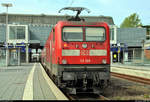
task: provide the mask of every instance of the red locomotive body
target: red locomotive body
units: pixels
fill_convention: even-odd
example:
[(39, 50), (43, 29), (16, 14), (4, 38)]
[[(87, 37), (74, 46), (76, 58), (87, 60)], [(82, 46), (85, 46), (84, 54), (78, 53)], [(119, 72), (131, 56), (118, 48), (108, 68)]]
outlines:
[(78, 89), (86, 90), (91, 89), (95, 92), (99, 92), (101, 88), (107, 85), (109, 81), (110, 77), (110, 47), (109, 32), (109, 28), (107, 24), (103, 22), (91, 22), (63, 21), (59, 21), (52, 30), (49, 37), (46, 42), (45, 46), (42, 52), (41, 61), (43, 65), (54, 81), (58, 86), (62, 88), (64, 87), (69, 89), (70, 93), (74, 93), (75, 94)]

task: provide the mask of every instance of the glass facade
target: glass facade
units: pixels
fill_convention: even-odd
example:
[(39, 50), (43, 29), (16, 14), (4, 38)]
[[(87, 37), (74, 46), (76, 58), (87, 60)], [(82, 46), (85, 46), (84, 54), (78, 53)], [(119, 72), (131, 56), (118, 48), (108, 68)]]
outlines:
[(25, 39), (25, 26), (9, 26), (9, 31), (10, 29), (9, 34), (9, 39), (12, 40), (21, 39)]
[(0, 67), (7, 65), (6, 64), (6, 50), (1, 48), (0, 49)]

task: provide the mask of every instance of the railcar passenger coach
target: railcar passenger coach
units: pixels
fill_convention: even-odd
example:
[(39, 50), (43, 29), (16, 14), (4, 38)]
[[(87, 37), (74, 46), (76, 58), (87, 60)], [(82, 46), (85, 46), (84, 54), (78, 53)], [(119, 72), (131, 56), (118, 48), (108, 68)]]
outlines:
[(91, 91), (95, 93), (99, 93), (108, 84), (110, 77), (110, 47), (109, 32), (109, 28), (107, 24), (103, 22), (95, 22), (75, 21), (59, 21), (52, 30), (47, 40), (41, 56), (41, 62), (47, 71), (58, 87), (65, 89), (70, 92), (70, 93), (75, 94), (78, 92), (86, 92)]

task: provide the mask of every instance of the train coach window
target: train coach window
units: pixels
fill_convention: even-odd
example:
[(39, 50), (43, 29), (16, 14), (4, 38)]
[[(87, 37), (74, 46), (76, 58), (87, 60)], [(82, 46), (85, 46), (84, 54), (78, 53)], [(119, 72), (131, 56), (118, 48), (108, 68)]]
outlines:
[(105, 38), (106, 34), (105, 33), (105, 29), (103, 28), (99, 28), (101, 27), (97, 28), (99, 27), (86, 27), (86, 41), (103, 41), (107, 38)]
[(81, 27), (64, 27), (63, 30), (63, 40), (66, 41), (83, 41), (83, 28)]

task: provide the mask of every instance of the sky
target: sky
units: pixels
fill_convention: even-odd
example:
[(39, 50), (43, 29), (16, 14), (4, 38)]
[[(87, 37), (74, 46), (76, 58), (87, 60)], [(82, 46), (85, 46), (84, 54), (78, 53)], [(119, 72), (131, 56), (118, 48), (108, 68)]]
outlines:
[[(71, 7), (84, 7), (88, 8), (91, 12), (92, 13), (86, 13), (88, 12), (84, 11), (79, 15), (88, 16), (102, 16), (100, 15), (106, 16), (110, 16), (113, 18), (115, 25), (117, 25), (119, 27), (121, 23), (122, 23), (124, 19), (134, 13), (137, 13), (139, 16), (143, 25), (150, 25), (150, 0), (0, 0), (0, 4), (3, 3), (12, 3), (13, 5), (14, 6), (9, 8), (9, 13), (14, 14), (36, 14), (55, 15), (64, 15), (75, 14), (75, 12), (67, 11), (63, 11), (60, 13), (58, 13), (58, 12), (61, 8), (70, 6)], [(6, 12), (6, 8), (0, 5), (0, 13), (4, 13)]]

